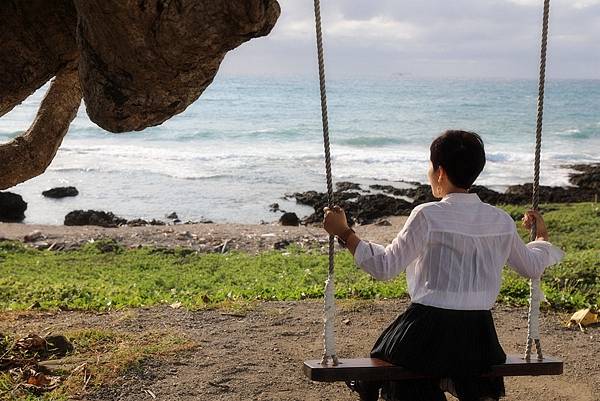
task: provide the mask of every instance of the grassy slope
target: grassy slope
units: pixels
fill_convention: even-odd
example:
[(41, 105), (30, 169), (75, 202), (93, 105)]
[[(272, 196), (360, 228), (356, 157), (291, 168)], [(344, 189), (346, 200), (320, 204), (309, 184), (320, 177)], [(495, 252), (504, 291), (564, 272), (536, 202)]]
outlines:
[[(38, 301), (42, 308), (105, 309), (179, 302), (188, 307), (195, 308), (248, 300), (292, 300), (321, 297), (327, 262), (326, 255), (290, 247), (286, 252), (272, 251), (256, 255), (233, 253), (225, 255), (191, 253), (187, 250), (163, 251), (151, 249), (125, 250), (117, 248), (115, 252), (102, 253), (98, 244), (90, 244), (78, 251), (56, 252), (31, 250), (19, 244), (5, 242), (0, 244), (0, 310), (23, 309)], [(597, 307), (600, 303), (600, 212), (597, 205), (588, 204), (546, 205), (544, 209), (552, 241), (567, 251), (567, 256), (562, 263), (549, 269), (544, 277), (544, 288), (550, 304), (555, 308)], [(406, 283), (403, 275), (390, 282), (378, 282), (355, 268), (351, 256), (346, 252), (336, 256), (336, 290), (338, 297), (368, 298), (383, 297), (400, 297), (406, 295)], [(521, 304), (527, 301), (528, 283), (507, 269), (500, 295), (500, 301)], [(523, 209), (507, 205), (506, 210), (517, 218), (522, 215)]]

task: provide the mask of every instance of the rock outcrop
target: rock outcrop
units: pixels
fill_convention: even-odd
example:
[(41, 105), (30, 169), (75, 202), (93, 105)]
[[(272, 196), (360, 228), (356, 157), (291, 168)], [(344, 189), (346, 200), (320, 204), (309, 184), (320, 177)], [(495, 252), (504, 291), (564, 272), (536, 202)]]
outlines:
[[(417, 183), (410, 183), (414, 187), (406, 188), (398, 188), (391, 185), (374, 184), (369, 186), (371, 190), (381, 192), (373, 194), (368, 194), (360, 189), (358, 184), (347, 182), (342, 182), (336, 185), (337, 190), (334, 194), (335, 203), (341, 206), (345, 209), (349, 223), (372, 223), (383, 217), (395, 215), (408, 215), (414, 207), (420, 204), (437, 200), (433, 196), (429, 185)], [(595, 201), (600, 194), (600, 164), (566, 166), (576, 171), (570, 175), (570, 181), (575, 187), (562, 187), (540, 186), (540, 203), (567, 203)], [(495, 205), (509, 204), (526, 205), (530, 204), (532, 200), (532, 183), (509, 186), (504, 193), (493, 190), (484, 186), (474, 185), (469, 191), (477, 194), (483, 202)], [(314, 191), (301, 192), (285, 196), (295, 198), (298, 203), (313, 207), (315, 211), (304, 219), (304, 223), (321, 223), (323, 218), (323, 209), (327, 203), (327, 194)]]
[(9, 192), (0, 192), (0, 222), (21, 222), (25, 217), (25, 212), (27, 208), (27, 204), (20, 195)]
[(66, 214), (64, 221), (64, 225), (69, 226), (79, 226), (90, 225), (106, 227), (116, 227), (127, 224), (127, 220), (116, 216), (111, 212), (109, 212), (90, 210), (85, 211), (83, 210), (76, 210)]
[(66, 187), (58, 187), (47, 190), (42, 192), (42, 195), (46, 197), (53, 198), (57, 199), (67, 197), (73, 197), (79, 194), (78, 190), (72, 186)]

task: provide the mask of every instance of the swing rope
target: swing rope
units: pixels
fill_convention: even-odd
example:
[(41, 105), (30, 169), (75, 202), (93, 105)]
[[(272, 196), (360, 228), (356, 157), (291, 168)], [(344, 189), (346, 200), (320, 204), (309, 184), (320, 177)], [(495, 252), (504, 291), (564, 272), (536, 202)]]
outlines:
[[(321, 25), (320, 4), (320, 0), (314, 0), (314, 4), (316, 35), (319, 75), (321, 110), (325, 160), (325, 164), (327, 187), (327, 203), (329, 208), (332, 208), (334, 204), (333, 193), (333, 187), (331, 167), (329, 134), (325, 76), (324, 57)], [(325, 284), (324, 325), (324, 350), (321, 364), (326, 365), (330, 358), (334, 366), (338, 365), (338, 359), (336, 354), (334, 324), (335, 314), (334, 266), (334, 236), (329, 234), (329, 259), (328, 276)]]
[[(540, 57), (538, 93), (537, 107), (536, 138), (534, 168), (534, 178), (532, 192), (532, 208), (537, 211), (539, 208), (539, 184), (542, 134), (545, 81), (545, 74), (547, 43), (549, 12), (549, 4), (550, 0), (544, 0), (541, 49)], [(525, 353), (525, 359), (530, 361), (532, 349), (532, 345), (535, 344), (538, 360), (543, 360), (543, 356), (540, 339), (539, 328), (539, 324), (540, 302), (542, 297), (541, 286), (541, 281), (539, 278), (530, 280), (530, 304), (528, 318), (528, 332), (527, 343)], [(531, 241), (536, 240), (536, 228), (534, 224), (531, 229), (530, 236)]]
[[(534, 165), (534, 179), (532, 191), (532, 205), (534, 210), (539, 210), (539, 185), (541, 150), (543, 115), (547, 42), (550, 0), (544, 0), (538, 92), (537, 109), (535, 156)], [(320, 9), (320, 0), (314, 0), (315, 24), (319, 74), (321, 108), (327, 187), (327, 201), (328, 207), (332, 208), (334, 203), (330, 153), (330, 148), (325, 77), (324, 57)], [(325, 284), (324, 299), (324, 350), (321, 364), (326, 366), (331, 358), (332, 366), (338, 366), (338, 360), (336, 352), (334, 323), (335, 313), (334, 266), (334, 236), (329, 234), (329, 259), (328, 276)], [(525, 359), (530, 361), (533, 343), (535, 344), (538, 360), (543, 360), (539, 331), (539, 322), (540, 304), (542, 296), (540, 279), (531, 279), (530, 284), (530, 304), (528, 316), (528, 332)], [(534, 223), (530, 233), (530, 241), (536, 240), (536, 228)]]

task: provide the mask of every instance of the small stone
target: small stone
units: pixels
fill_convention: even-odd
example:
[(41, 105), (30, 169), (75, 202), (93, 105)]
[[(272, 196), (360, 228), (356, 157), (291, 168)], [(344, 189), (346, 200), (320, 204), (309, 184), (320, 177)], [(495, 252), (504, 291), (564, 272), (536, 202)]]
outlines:
[(178, 216), (176, 212), (172, 212), (166, 216), (166, 218), (174, 220), (179, 218), (178, 217)]
[(280, 217), (279, 222), (281, 225), (286, 226), (299, 226), (300, 222), (300, 220), (296, 214), (297, 213), (290, 212), (286, 212)]
[(383, 219), (385, 220), (380, 220), (375, 223), (375, 225), (380, 226), (392, 226), (391, 222), (388, 222), (390, 221)]
[(24, 236), (24, 242), (35, 242), (37, 241), (45, 238), (41, 231), (39, 230), (35, 230)]

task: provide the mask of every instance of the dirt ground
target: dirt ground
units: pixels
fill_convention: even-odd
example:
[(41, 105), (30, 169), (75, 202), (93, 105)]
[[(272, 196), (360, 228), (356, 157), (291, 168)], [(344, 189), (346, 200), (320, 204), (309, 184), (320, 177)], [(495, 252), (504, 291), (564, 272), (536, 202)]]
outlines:
[[(191, 338), (198, 344), (193, 349), (173, 356), (145, 360), (141, 369), (125, 374), (115, 383), (95, 390), (85, 398), (96, 401), (116, 401), (153, 400), (152, 394), (159, 400), (358, 400), (342, 383), (327, 384), (311, 382), (302, 374), (302, 362), (307, 359), (319, 359), (322, 349), (321, 303), (316, 301), (297, 302), (268, 302), (259, 304), (244, 315), (228, 315), (218, 311), (189, 311), (164, 307), (102, 313), (64, 312), (48, 313), (31, 311), (5, 314), (0, 321), (0, 331), (22, 336), (31, 332), (56, 333), (83, 328), (98, 328), (129, 332), (144, 332), (159, 328), (168, 328)], [(586, 333), (564, 327), (565, 315), (549, 312), (543, 314), (541, 322), (542, 343), (546, 354), (564, 358), (565, 370), (563, 376), (506, 378), (507, 400), (600, 401), (600, 327), (589, 328)], [(339, 301), (336, 326), (338, 353), (341, 357), (366, 356), (378, 335), (407, 305), (406, 300), (382, 300), (378, 301)], [(500, 306), (494, 312), (498, 332), (503, 346), (508, 353), (522, 352), (526, 335), (526, 309)]]
[[(67, 247), (84, 243), (92, 239), (111, 238), (127, 246), (133, 247), (144, 245), (159, 247), (171, 247), (180, 246), (203, 251), (212, 251), (226, 245), (227, 249), (251, 252), (273, 249), (275, 244), (280, 241), (287, 241), (299, 244), (300, 246), (321, 247), (327, 246), (327, 234), (322, 228), (314, 226), (291, 227), (274, 224), (184, 224), (161, 226), (155, 226), (107, 228), (92, 226), (31, 225), (12, 223), (0, 223), (0, 239), (22, 240), (26, 235), (38, 230), (44, 236), (31, 244), (46, 247), (54, 244)], [(395, 216), (385, 219), (392, 225), (366, 225), (355, 227), (358, 234), (376, 242), (392, 241), (407, 218), (402, 216)]]

